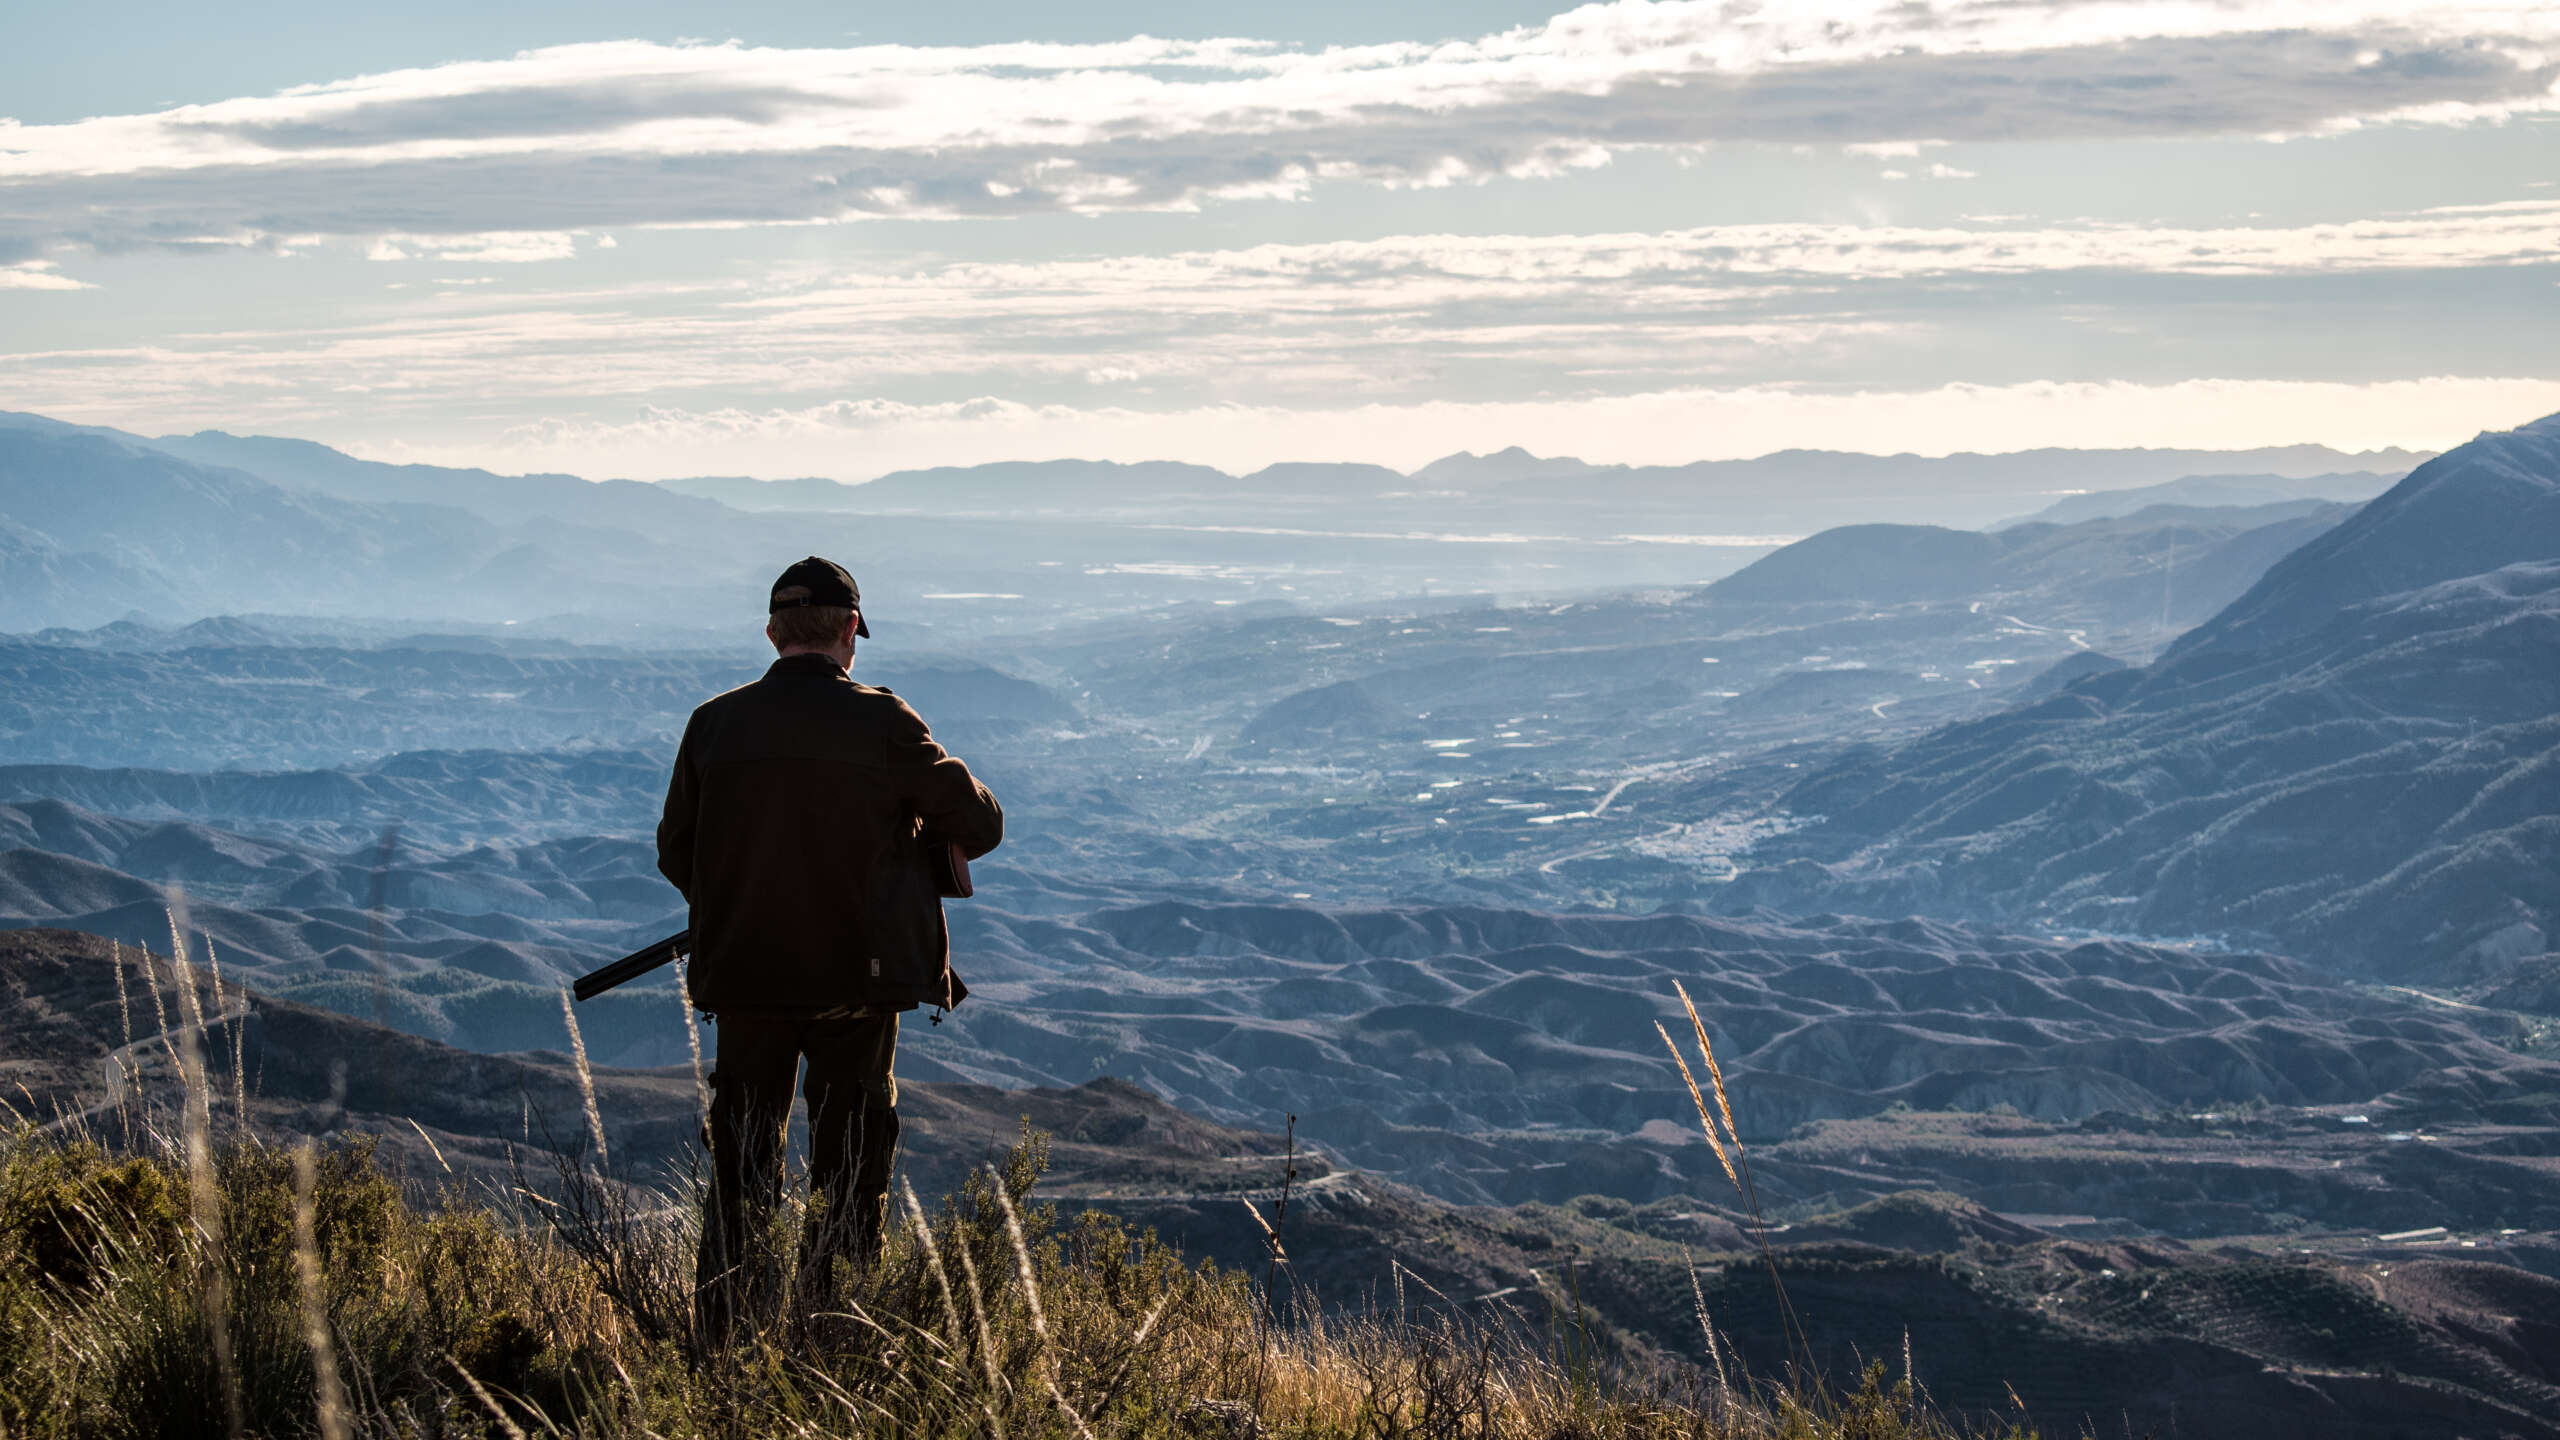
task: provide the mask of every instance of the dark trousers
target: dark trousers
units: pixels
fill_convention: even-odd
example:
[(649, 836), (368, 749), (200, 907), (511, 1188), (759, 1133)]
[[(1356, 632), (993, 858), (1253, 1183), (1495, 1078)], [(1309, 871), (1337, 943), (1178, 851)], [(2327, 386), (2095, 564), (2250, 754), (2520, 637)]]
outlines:
[(696, 1317), (709, 1338), (724, 1339), (741, 1322), (768, 1319), (779, 1299), (780, 1257), (772, 1252), (771, 1225), (780, 1192), (793, 1083), (805, 1056), (813, 1212), (800, 1244), (801, 1273), (820, 1284), (839, 1257), (866, 1266), (877, 1251), (886, 1216), (887, 1192), (899, 1129), (893, 1068), (897, 1026), (896, 1013), (849, 1019), (819, 1019), (805, 1015), (724, 1013), (718, 1017), (710, 1126), (711, 1178), (697, 1263)]

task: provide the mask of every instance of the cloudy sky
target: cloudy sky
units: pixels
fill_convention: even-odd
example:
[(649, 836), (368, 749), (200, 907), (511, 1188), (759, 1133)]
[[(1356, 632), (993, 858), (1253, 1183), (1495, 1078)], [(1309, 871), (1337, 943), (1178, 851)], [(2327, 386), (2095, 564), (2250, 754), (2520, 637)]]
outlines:
[(2560, 5), (2409, 0), (1813, 0), (1551, 6), (1518, 0), (1053, 5), (449, 0), (431, 7), (258, 0), (227, 7), (105, 1), (0, 15), (0, 407), (160, 433), (209, 427), (308, 436), (376, 457), (650, 477), (699, 473), (873, 475), (904, 466), (1060, 455), (1191, 459), (1243, 469), (1282, 459), (1422, 460), (1512, 444), (1599, 460), (1679, 461), (1802, 446), (1937, 453), (2061, 444), (2441, 446), (2560, 407)]

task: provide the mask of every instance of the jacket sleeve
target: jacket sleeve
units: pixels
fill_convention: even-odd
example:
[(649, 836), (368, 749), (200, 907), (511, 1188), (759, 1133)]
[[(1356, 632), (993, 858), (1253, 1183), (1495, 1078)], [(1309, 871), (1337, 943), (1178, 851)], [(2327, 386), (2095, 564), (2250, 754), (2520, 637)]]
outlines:
[(904, 776), (926, 835), (956, 843), (973, 860), (997, 848), (1003, 837), (1003, 811), (989, 790), (973, 776), (963, 761), (947, 753), (932, 737), (922, 718), (901, 701), (890, 741), (892, 765)]
[(694, 763), (696, 721), (690, 719), (676, 756), (657, 833), (658, 869), (690, 903), (698, 813)]

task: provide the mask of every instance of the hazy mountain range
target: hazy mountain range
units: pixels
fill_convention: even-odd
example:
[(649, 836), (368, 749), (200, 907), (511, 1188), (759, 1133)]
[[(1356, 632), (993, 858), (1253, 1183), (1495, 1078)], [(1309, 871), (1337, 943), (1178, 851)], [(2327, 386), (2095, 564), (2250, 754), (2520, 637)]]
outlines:
[[(1760, 517), (1809, 515), (1866, 504), (1896, 511), (1924, 503), (1933, 517), (1960, 524), (2009, 497), (2064, 494), (2079, 513), (2038, 518), (2078, 519), (2116, 512), (2094, 493), (2134, 489), (2141, 503), (2256, 504), (2298, 498), (2365, 499), (2429, 455), (2392, 449), (2351, 456), (2318, 445), (2229, 452), (2165, 450), (2036, 450), (1996, 455), (1880, 456), (1821, 451), (1784, 451), (1753, 459), (1666, 466), (1594, 465), (1569, 457), (1538, 457), (1516, 447), (1485, 455), (1461, 452), (1405, 473), (1370, 463), (1282, 463), (1243, 475), (1177, 462), (1015, 462), (897, 472), (855, 486), (817, 479), (766, 481), (733, 477), (665, 481), (666, 487), (748, 509), (824, 508), (880, 512), (1038, 509), (1089, 513), (1096, 508), (1214, 505), (1242, 500), (1316, 508), (1354, 500), (1366, 506), (1418, 498), (1477, 503), (1541, 501), (1568, 490), (1578, 503), (1613, 513), (1627, 507)], [(2264, 474), (2238, 473), (2236, 466), (2264, 467)]]
[[(1126, 1211), (1229, 1263), (1258, 1253), (1233, 1198), (1293, 1114), (1310, 1160), (1292, 1257), (1356, 1289), (1393, 1257), (1453, 1296), (1502, 1295), (1570, 1255), (1593, 1314), (1637, 1344), (1684, 1344), (1698, 1296), (1753, 1334), (1758, 1291), (1692, 1255), (1746, 1260), (1746, 1239), (1653, 1025), (1686, 1023), (1671, 982), (1698, 997), (1827, 1365), (1895, 1346), (1906, 1323), (1939, 1338), (1934, 1394), (2189, 1422), (2217, 1401), (2362, 1408), (2413, 1435), (2530, 1430), (2560, 1365), (2510, 1311), (2560, 1258), (2548, 1164), (2560, 1137), (2560, 831), (2560, 418), (2425, 456), (2122, 451), (1934, 458), (1815, 455), (1639, 470), (1501, 452), (1422, 467), (1034, 464), (836, 481), (613, 483), (374, 464), (301, 442), (205, 434), (157, 441), (16, 417), (0, 426), (1, 923), (162, 944), (173, 915), (249, 994), (236, 1021), (263, 1125), (419, 1124), (464, 1167), (492, 1171), (568, 1098), (558, 986), (684, 921), (647, 839), (684, 714), (766, 664), (756, 600), (777, 561), (814, 550), (854, 562), (875, 617), (856, 675), (907, 695), (1006, 799), (1010, 834), (951, 917), (970, 1004), (902, 1038), (929, 1187), (1033, 1113), (1074, 1151), (1058, 1194)], [(114, 1026), (95, 938), (0, 939), (1, 1075), (85, 1106)], [(621, 1151), (676, 1157), (692, 1132), (684, 1021), (665, 975), (579, 1007)], [(2424, 1406), (2381, 1402), (2381, 1366), (2427, 1379)], [(331, 1060), (350, 1073), (349, 1111), (325, 1105)]]
[(583, 614), (646, 627), (657, 641), (719, 613), (747, 612), (779, 556), (822, 550), (845, 557), (909, 634), (1124, 612), (1190, 596), (1339, 603), (1433, 590), (1553, 593), (1613, 585), (1711, 580), (1790, 535), (1851, 519), (1985, 523), (2060, 492), (2168, 482), (2199, 471), (2321, 476), (2362, 465), (2395, 471), (2421, 457), (2391, 451), (2353, 457), (2313, 446), (2243, 452), (2063, 451), (1934, 459), (1791, 452), (1758, 460), (1633, 469), (1505, 453), (1454, 457), (1405, 476), (1379, 466), (1278, 464), (1245, 477), (1173, 462), (1122, 465), (1066, 460), (896, 474), (866, 483), (713, 479), (646, 484), (363, 461), (307, 441), (210, 433), (154, 438), (0, 412), (0, 630), (94, 625), (135, 612), (170, 620), (259, 612), (500, 624)]

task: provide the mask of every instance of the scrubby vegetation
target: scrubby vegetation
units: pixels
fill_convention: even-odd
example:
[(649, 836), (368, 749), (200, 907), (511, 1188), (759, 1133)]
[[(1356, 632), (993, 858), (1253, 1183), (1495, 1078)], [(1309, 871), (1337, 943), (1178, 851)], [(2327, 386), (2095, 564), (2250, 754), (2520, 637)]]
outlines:
[(1853, 1395), (1753, 1382), (1714, 1361), (1703, 1335), (1696, 1365), (1625, 1354), (1578, 1323), (1571, 1300), (1462, 1316), (1417, 1294), (1343, 1315), (1299, 1297), (1272, 1310), (1258, 1276), (1190, 1266), (1163, 1244), (1096, 1213), (1065, 1222), (1031, 1198), (1046, 1152), (1035, 1134), (930, 1215), (909, 1195), (883, 1262), (868, 1275), (793, 1276), (794, 1300), (757, 1336), (718, 1351), (698, 1347), (689, 1322), (693, 1212), (680, 1184), (653, 1191), (606, 1181), (573, 1161), (509, 1194), (406, 1196), (362, 1140), (294, 1148), (240, 1135), (214, 1146), (198, 1117), (194, 1144), (151, 1138), (118, 1148), (25, 1126), (0, 1144), (0, 1434), (11, 1436), (1110, 1436), (1789, 1437), (1882, 1440), (1955, 1434), (1880, 1366)]

